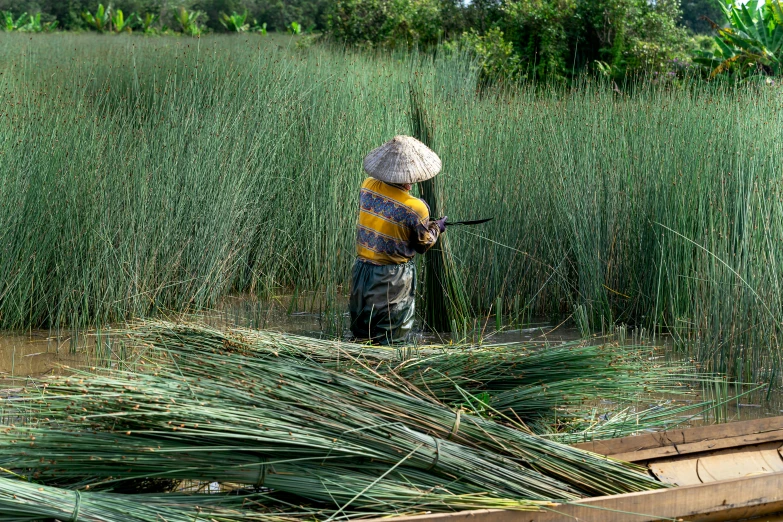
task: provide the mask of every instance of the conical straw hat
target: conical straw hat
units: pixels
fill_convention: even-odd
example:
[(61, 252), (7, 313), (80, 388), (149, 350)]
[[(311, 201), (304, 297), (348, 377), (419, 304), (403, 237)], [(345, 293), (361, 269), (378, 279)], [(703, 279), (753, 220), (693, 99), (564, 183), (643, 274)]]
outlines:
[(436, 176), (441, 171), (441, 159), (423, 143), (410, 136), (399, 135), (371, 151), (364, 159), (364, 170), (373, 178), (389, 183), (399, 184), (420, 182)]

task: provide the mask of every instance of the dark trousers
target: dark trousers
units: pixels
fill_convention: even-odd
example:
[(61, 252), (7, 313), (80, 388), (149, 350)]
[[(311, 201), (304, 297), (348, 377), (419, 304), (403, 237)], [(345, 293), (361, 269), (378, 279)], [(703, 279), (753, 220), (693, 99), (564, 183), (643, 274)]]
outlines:
[(416, 267), (413, 261), (397, 265), (376, 265), (356, 259), (352, 272), (352, 281), (349, 305), (351, 320), (351, 332), (359, 339), (368, 339), (381, 344), (390, 344), (394, 342), (405, 342), (413, 326), (415, 309)]

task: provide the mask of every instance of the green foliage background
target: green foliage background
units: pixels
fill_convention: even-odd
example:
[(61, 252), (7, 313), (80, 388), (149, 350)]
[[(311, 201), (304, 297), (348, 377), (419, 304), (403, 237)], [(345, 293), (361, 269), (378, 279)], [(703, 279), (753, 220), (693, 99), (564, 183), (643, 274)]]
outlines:
[(681, 6), (682, 12), (682, 24), (688, 29), (698, 34), (712, 34), (712, 28), (708, 20), (704, 19), (705, 17), (714, 22), (720, 24), (723, 20), (723, 13), (717, 0), (682, 0)]
[(685, 61), (693, 44), (686, 28), (681, 25), (680, 0), (664, 0), (653, 2), (646, 0), (504, 0), (475, 2), (466, 7), (446, 0), (337, 0), (328, 19), (328, 29), (335, 39), (365, 46), (399, 46), (401, 42), (411, 46), (430, 47), (445, 39), (453, 41), (459, 47), (471, 50), (487, 63), (487, 76), (532, 77), (562, 80), (597, 60), (604, 63), (611, 76), (621, 78), (631, 71), (666, 72), (678, 69), (674, 59)]
[(46, 20), (58, 19), (64, 29), (85, 29), (81, 16), (84, 11), (94, 11), (100, 1), (126, 13), (155, 13), (161, 15), (162, 22), (170, 26), (175, 26), (172, 16), (174, 9), (180, 6), (193, 10), (199, 10), (207, 13), (206, 26), (215, 31), (224, 31), (223, 26), (219, 22), (220, 13), (242, 12), (247, 10), (251, 18), (257, 19), (259, 23), (266, 22), (270, 30), (283, 31), (293, 21), (297, 21), (306, 28), (324, 29), (326, 25), (326, 13), (331, 0), (111, 0), (0, 0), (0, 11), (7, 10), (17, 13), (26, 12), (42, 12)]
[[(284, 31), (295, 21), (305, 30), (325, 34), (341, 44), (369, 47), (432, 49), (444, 42), (471, 52), (485, 64), (485, 76), (490, 82), (524, 78), (542, 78), (559, 81), (572, 77), (575, 72), (591, 67), (617, 80), (641, 72), (680, 75), (692, 51), (701, 46), (691, 38), (695, 32), (711, 32), (710, 24), (699, 17), (705, 16), (721, 21), (718, 0), (669, 0), (477, 0), (466, 3), (462, 0), (114, 0), (110, 5), (128, 15), (150, 13), (159, 15), (158, 26), (179, 28), (172, 15), (178, 7), (205, 13), (198, 21), (216, 33), (227, 30), (220, 22), (220, 15), (247, 12), (250, 26), (266, 23), (269, 31)], [(42, 12), (44, 21), (57, 20), (63, 29), (87, 29), (80, 13), (95, 10), (96, 0), (0, 0), (0, 9), (15, 12)]]

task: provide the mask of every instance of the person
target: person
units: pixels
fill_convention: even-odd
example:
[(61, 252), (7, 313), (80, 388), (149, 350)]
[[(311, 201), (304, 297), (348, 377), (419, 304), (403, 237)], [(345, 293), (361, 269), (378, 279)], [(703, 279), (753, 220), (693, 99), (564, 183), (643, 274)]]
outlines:
[(416, 253), (422, 254), (432, 247), (445, 230), (446, 217), (431, 221), (427, 204), (409, 193), (413, 184), (432, 178), (441, 171), (441, 159), (423, 143), (410, 136), (397, 136), (370, 152), (365, 158), (363, 164), (365, 172), (370, 176), (361, 184), (356, 242), (357, 255), (352, 271), (352, 280), (349, 304), (352, 334), (358, 339), (380, 344), (404, 343), (413, 327), (415, 308), (416, 268), (413, 259)]

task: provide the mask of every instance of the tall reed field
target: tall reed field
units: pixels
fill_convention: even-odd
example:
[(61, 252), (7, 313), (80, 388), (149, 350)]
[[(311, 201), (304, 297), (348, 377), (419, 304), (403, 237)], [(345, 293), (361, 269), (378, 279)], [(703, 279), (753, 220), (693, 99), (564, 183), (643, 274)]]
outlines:
[(640, 80), (620, 93), (611, 86), (585, 78), (576, 89), (524, 85), (498, 93), (476, 93), (476, 68), (462, 56), (370, 55), (316, 45), (302, 50), (287, 41), (247, 36), (188, 39), (59, 34), (31, 36), (1, 34), (0, 49), (0, 326), (8, 328), (104, 323), (163, 310), (192, 310), (212, 306), (226, 294), (327, 290), (332, 297), (348, 290), (362, 159), (365, 153), (397, 134), (411, 134), (409, 87), (415, 80), (433, 123), (435, 149), (442, 159), (443, 209), (453, 219), (496, 218), (482, 227), (453, 227), (446, 232), (470, 307), (479, 313), (577, 314), (592, 329), (620, 322), (667, 331), (711, 370), (728, 372), (745, 381), (772, 378), (781, 360), (783, 217), (780, 162), (783, 134), (781, 91), (777, 86), (686, 84), (677, 87)]

